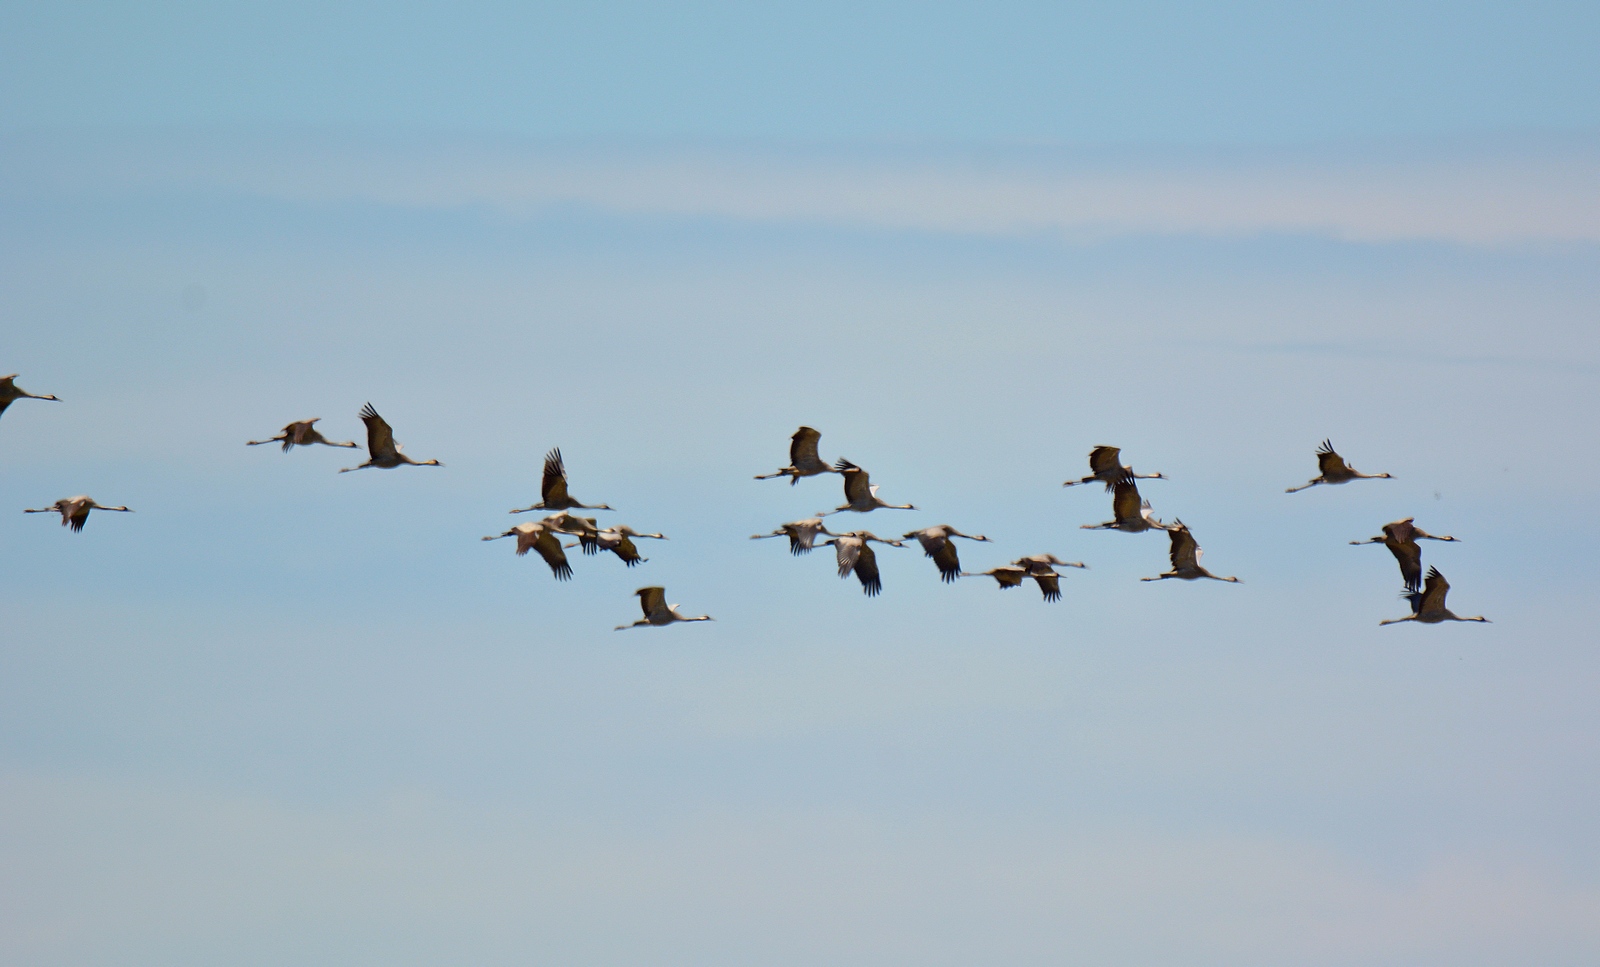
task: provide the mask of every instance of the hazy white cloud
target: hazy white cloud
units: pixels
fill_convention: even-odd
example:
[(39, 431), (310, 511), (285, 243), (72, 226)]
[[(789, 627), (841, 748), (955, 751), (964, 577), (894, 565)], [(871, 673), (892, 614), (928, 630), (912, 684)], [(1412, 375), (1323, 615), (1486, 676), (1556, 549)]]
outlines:
[(362, 145), (301, 142), (242, 147), (234, 143), (173, 141), (162, 144), (124, 142), (90, 151), (39, 142), (12, 150), (12, 189), (46, 183), (81, 191), (87, 186), (208, 187), (310, 202), (362, 201), (415, 208), (481, 207), (522, 218), (562, 206), (583, 206), (627, 216), (708, 217), (769, 223), (798, 222), (900, 230), (998, 235), (1054, 233), (1091, 238), (1135, 234), (1229, 236), (1269, 233), (1311, 234), (1358, 241), (1432, 240), (1472, 245), (1600, 240), (1600, 148), (1587, 144), (1510, 149), (1350, 150), (1242, 153), (1225, 157), (1126, 152), (1115, 158), (1039, 150), (854, 150), (571, 148), (512, 148), (471, 144)]

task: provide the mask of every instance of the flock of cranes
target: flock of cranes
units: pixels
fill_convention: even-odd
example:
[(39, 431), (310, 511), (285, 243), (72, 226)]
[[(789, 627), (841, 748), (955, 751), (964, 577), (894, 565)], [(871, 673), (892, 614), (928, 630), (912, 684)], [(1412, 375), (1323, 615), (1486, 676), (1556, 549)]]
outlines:
[[(830, 464), (819, 456), (820, 431), (803, 425), (791, 437), (789, 465), (754, 479), (789, 478), (792, 487), (803, 477), (837, 474), (843, 477), (844, 504), (782, 525), (770, 533), (751, 535), (752, 541), (786, 536), (791, 554), (804, 556), (820, 544), (833, 547), (840, 578), (856, 577), (867, 597), (880, 595), (883, 584), (873, 543), (901, 548), (914, 539), (934, 564), (943, 583), (970, 577), (992, 577), (1003, 591), (1034, 580), (1046, 602), (1061, 600), (1061, 568), (1086, 568), (1083, 562), (1062, 560), (1052, 553), (1028, 554), (985, 571), (963, 571), (955, 539), (992, 544), (991, 538), (943, 524), (906, 532), (898, 538), (881, 538), (867, 530), (829, 531), (823, 518), (846, 512), (868, 513), (883, 509), (915, 510), (914, 504), (892, 504), (881, 499), (866, 470), (843, 457)], [(645, 562), (634, 540), (668, 540), (662, 533), (642, 533), (623, 523), (600, 528), (598, 518), (575, 515), (574, 510), (613, 511), (607, 503), (584, 504), (571, 495), (562, 454), (556, 447), (545, 455), (539, 502), (508, 513), (547, 512), (540, 520), (521, 522), (500, 534), (482, 537), (483, 542), (515, 537), (518, 557), (535, 551), (559, 581), (571, 580), (574, 572), (565, 552), (577, 546), (587, 556), (609, 551), (630, 568)], [(1163, 524), (1140, 494), (1136, 480), (1168, 479), (1163, 473), (1139, 474), (1123, 463), (1117, 447), (1097, 446), (1089, 454), (1090, 475), (1063, 483), (1065, 488), (1099, 482), (1112, 496), (1112, 521), (1081, 525), (1083, 529), (1131, 532), (1163, 531), (1168, 535), (1170, 570), (1141, 581), (1207, 579), (1240, 584), (1239, 577), (1215, 575), (1201, 565), (1202, 550), (1187, 525), (1178, 519)], [(1455, 543), (1456, 537), (1429, 535), (1407, 518), (1383, 526), (1383, 535), (1350, 544), (1384, 543), (1397, 560), (1412, 614), (1379, 622), (1381, 626), (1403, 622), (1488, 621), (1482, 616), (1458, 617), (1444, 605), (1450, 585), (1435, 567), (1423, 578), (1420, 539)], [(338, 473), (370, 468), (393, 469), (403, 465), (443, 467), (437, 459), (417, 461), (404, 453), (390, 426), (368, 402), (358, 413), (366, 428), (368, 460)], [(713, 620), (709, 615), (687, 616), (666, 601), (664, 588), (652, 585), (635, 591), (644, 617), (616, 629)], [(1294, 493), (1320, 484), (1335, 485), (1358, 479), (1392, 479), (1389, 473), (1367, 474), (1353, 469), (1325, 439), (1317, 451), (1320, 475), (1285, 492)], [(355, 441), (328, 441), (315, 427), (320, 417), (288, 423), (277, 436), (247, 442), (248, 447), (278, 442), (285, 454), (297, 446), (360, 447)], [(127, 506), (105, 506), (82, 494), (25, 513), (57, 513), (74, 532), (82, 530), (92, 510), (131, 512)], [(58, 400), (54, 395), (33, 395), (16, 386), (14, 374), (0, 378), (0, 415), (18, 399)]]

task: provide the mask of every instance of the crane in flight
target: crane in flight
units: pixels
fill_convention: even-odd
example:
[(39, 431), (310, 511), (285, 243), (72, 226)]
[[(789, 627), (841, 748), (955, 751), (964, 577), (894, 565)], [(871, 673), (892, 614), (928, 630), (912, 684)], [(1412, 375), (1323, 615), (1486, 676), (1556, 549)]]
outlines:
[(368, 402), (359, 414), (367, 429), (369, 459), (358, 466), (340, 469), (339, 473), (349, 472), (369, 467), (391, 469), (407, 464), (417, 466), (443, 466), (437, 459), (417, 461), (402, 452), (402, 448), (394, 439), (392, 428)]
[(1068, 487), (1097, 482), (1104, 483), (1106, 491), (1111, 491), (1117, 482), (1139, 479), (1168, 479), (1163, 473), (1143, 474), (1135, 474), (1132, 467), (1120, 464), (1120, 448), (1103, 445), (1093, 447), (1088, 458), (1091, 472), (1089, 476), (1076, 480), (1070, 480), (1063, 483), (1062, 487)]
[(264, 445), (277, 442), (282, 444), (282, 451), (286, 453), (296, 446), (307, 446), (315, 444), (347, 448), (358, 448), (359, 444), (353, 441), (337, 442), (326, 440), (314, 426), (321, 418), (314, 418), (293, 422), (285, 426), (279, 435), (261, 441), (246, 441), (248, 446)]
[[(666, 536), (659, 533), (644, 534), (636, 531), (624, 523), (596, 531), (591, 544), (585, 546), (585, 553), (593, 553), (597, 551), (611, 551), (630, 568), (648, 560), (640, 555), (631, 538), (666, 540)], [(564, 545), (569, 549), (583, 543), (582, 537), (577, 544)], [(595, 550), (587, 550), (592, 546)]]
[(961, 567), (956, 547), (952, 539), (956, 537), (982, 542), (991, 542), (988, 537), (981, 535), (968, 535), (960, 532), (950, 525), (942, 524), (903, 534), (903, 540), (917, 539), (928, 558), (933, 559), (943, 582), (953, 582), (961, 576)]
[(827, 530), (820, 516), (785, 523), (772, 533), (752, 535), (750, 539), (754, 540), (788, 536), (790, 543), (790, 552), (796, 556), (812, 551), (817, 535), (825, 535), (833, 537), (840, 536)]
[(1154, 530), (1166, 530), (1167, 526), (1153, 516), (1149, 501), (1141, 499), (1137, 486), (1132, 480), (1119, 480), (1113, 486), (1113, 520), (1097, 524), (1080, 525), (1082, 529), (1109, 529), (1132, 533)]
[(613, 510), (607, 504), (586, 505), (571, 497), (568, 491), (567, 477), (560, 448), (555, 448), (546, 453), (541, 484), (541, 501), (529, 507), (511, 510), (511, 515), (535, 510), (560, 511), (580, 509)]
[(710, 615), (686, 616), (678, 611), (678, 604), (666, 604), (664, 588), (659, 586), (639, 588), (633, 593), (639, 597), (644, 617), (630, 624), (618, 626), (614, 629), (618, 631), (641, 626), (663, 626), (677, 622), (709, 621), (714, 620)]
[(1379, 622), (1380, 626), (1410, 621), (1433, 624), (1449, 621), (1467, 621), (1488, 623), (1489, 619), (1482, 616), (1461, 617), (1456, 615), (1446, 607), (1445, 602), (1450, 586), (1438, 569), (1430, 567), (1422, 591), (1402, 594), (1411, 604), (1412, 614), (1396, 619), (1386, 619)]
[(818, 451), (820, 431), (808, 426), (800, 426), (791, 438), (790, 464), (770, 474), (756, 475), (754, 479), (761, 480), (790, 476), (792, 487), (801, 477), (841, 472), (820, 458)]
[(1414, 525), (1414, 518), (1409, 517), (1383, 526), (1383, 534), (1363, 541), (1350, 541), (1352, 545), (1382, 543), (1389, 549), (1398, 563), (1407, 592), (1418, 592), (1421, 588), (1422, 571), (1421, 564), (1422, 551), (1416, 540), (1425, 539), (1456, 543), (1456, 538), (1449, 536), (1436, 536), (1428, 534)]
[(517, 537), (516, 552), (517, 556), (524, 556), (531, 550), (536, 551), (550, 568), (556, 580), (571, 580), (572, 571), (556, 531), (539, 522), (521, 522), (500, 535), (483, 537), (482, 541), (491, 541), (509, 537)]
[(881, 539), (867, 530), (843, 533), (824, 543), (835, 547), (839, 576), (844, 579), (854, 572), (862, 586), (863, 593), (870, 597), (878, 595), (882, 588), (881, 578), (874, 552), (869, 542), (877, 542), (896, 547), (903, 547), (903, 541)]
[(1392, 475), (1388, 473), (1369, 474), (1360, 472), (1351, 467), (1332, 447), (1330, 439), (1325, 439), (1316, 451), (1320, 474), (1303, 485), (1286, 489), (1285, 493), (1295, 493), (1319, 484), (1338, 485), (1357, 479), (1392, 479)]
[(1156, 581), (1166, 579), (1194, 580), (1204, 578), (1233, 583), (1243, 583), (1235, 576), (1222, 577), (1212, 574), (1198, 563), (1204, 552), (1196, 542), (1189, 529), (1181, 520), (1176, 519), (1168, 528), (1170, 543), (1169, 553), (1172, 570), (1155, 577), (1143, 577), (1140, 581)]
[(91, 510), (123, 512), (132, 512), (127, 506), (110, 506), (100, 505), (86, 494), (73, 497), (61, 499), (48, 507), (37, 509), (25, 509), (24, 513), (60, 513), (62, 526), (69, 526), (75, 532), (82, 532)]
[(837, 471), (844, 475), (844, 494), (847, 502), (831, 511), (818, 512), (816, 516), (823, 517), (846, 511), (865, 513), (880, 508), (916, 510), (912, 504), (896, 505), (886, 503), (877, 496), (879, 487), (871, 484), (868, 472), (842, 457), (837, 463)]

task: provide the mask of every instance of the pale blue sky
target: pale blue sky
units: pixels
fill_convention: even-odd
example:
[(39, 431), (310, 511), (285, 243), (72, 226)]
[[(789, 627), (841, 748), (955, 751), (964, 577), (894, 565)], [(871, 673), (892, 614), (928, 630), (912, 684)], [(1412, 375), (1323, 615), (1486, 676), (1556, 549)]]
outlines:
[[(1589, 965), (1600, 955), (1600, 728), (1589, 600), (1600, 290), (1593, 14), (1581, 8), (1155, 8), (790, 13), (435, 9), (210, 7), (8, 9), (0, 43), (0, 370), (63, 403), (16, 403), (0, 425), (0, 963), (54, 964), (1105, 965)], [(998, 540), (960, 549), (976, 569), (1045, 549), (1086, 562), (1057, 606), (980, 581), (943, 586), (917, 550), (884, 550), (881, 598), (753, 534), (838, 502), (836, 479), (761, 483), (802, 421), (917, 511), (851, 520), (885, 535), (944, 521)], [(562, 446), (578, 495), (622, 508), (616, 519), (671, 535), (639, 569), (576, 556), (570, 585), (479, 536), (501, 532), (535, 492), (541, 454)], [(1229, 585), (1139, 584), (1166, 566), (1164, 537), (1081, 532), (1110, 509), (1097, 488), (1060, 489), (1102, 441), (1173, 478), (1144, 487), (1160, 515), (1186, 520)], [(1451, 604), (1494, 625), (1377, 628), (1405, 610), (1390, 556), (1345, 544), (1406, 515), (1463, 542), (1424, 550), (1453, 581)], [(347, 439), (370, 398), (412, 454), (447, 467), (337, 476), (355, 452), (243, 447), (302, 416)], [(617, 634), (647, 582), (717, 623)], [(1296, 493), (1326, 435), (1357, 465), (1398, 479)], [(19, 510), (83, 491), (138, 512), (96, 515), (79, 536)]]

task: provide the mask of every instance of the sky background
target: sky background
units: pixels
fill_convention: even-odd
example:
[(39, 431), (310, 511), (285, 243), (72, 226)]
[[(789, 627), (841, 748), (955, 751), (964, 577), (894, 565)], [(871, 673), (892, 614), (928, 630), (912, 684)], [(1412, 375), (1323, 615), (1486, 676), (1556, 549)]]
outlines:
[[(1600, 334), (1600, 13), (1588, 4), (640, 5), (4, 4), (0, 21), (0, 370), (62, 403), (16, 402), (0, 429), (0, 963), (38, 965), (518, 964), (629, 965), (1590, 965), (1600, 958), (1600, 666), (1589, 615)], [(919, 550), (881, 549), (885, 593), (867, 600), (824, 551), (800, 558), (748, 536), (839, 503), (838, 478), (762, 482), (803, 422), (912, 511), (846, 520), (886, 536), (944, 521), (997, 541), (959, 547), (969, 571), (1045, 550), (1079, 561), (1056, 604), (982, 580), (943, 585)], [(637, 569), (574, 553), (570, 584), (497, 542), (560, 445), (578, 497), (622, 508), (608, 519), (669, 534)], [(1079, 530), (1111, 515), (1099, 488), (1062, 489), (1097, 443), (1122, 445), (1158, 515), (1190, 524), (1212, 568), (1243, 585), (1138, 582), (1167, 568), (1165, 537)], [(1452, 583), (1451, 607), (1494, 624), (1377, 627), (1408, 610), (1387, 551), (1346, 545), (1403, 516), (1462, 541), (1423, 547)], [(412, 455), (446, 467), (336, 475), (358, 452), (243, 447), (311, 415), (332, 439), (361, 439), (357, 410), (370, 399)], [(717, 622), (617, 633), (645, 583)], [(1324, 436), (1359, 468), (1397, 478), (1300, 492)], [(20, 510), (84, 492), (137, 513), (93, 515), (81, 535)]]

